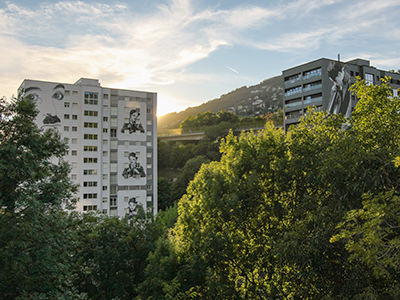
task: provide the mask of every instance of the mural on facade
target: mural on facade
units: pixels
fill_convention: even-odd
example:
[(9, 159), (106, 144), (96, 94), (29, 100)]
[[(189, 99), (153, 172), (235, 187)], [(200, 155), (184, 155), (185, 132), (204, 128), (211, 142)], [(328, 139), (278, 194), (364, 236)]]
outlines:
[(122, 176), (126, 179), (127, 179), (130, 177), (137, 177), (135, 176), (145, 177), (146, 175), (143, 168), (138, 161), (138, 158), (136, 154), (137, 153), (131, 152), (128, 157), (129, 161), (129, 163), (128, 167), (123, 170)]
[(350, 84), (350, 75), (347, 69), (346, 65), (339, 62), (331, 62), (327, 68), (329, 78), (332, 83), (330, 99), (328, 104), (327, 111), (334, 114), (342, 113), (346, 118), (350, 116), (352, 111), (352, 106), (350, 94), (349, 90)]
[(123, 128), (122, 126), (121, 132), (123, 133), (126, 131), (124, 130), (129, 130), (129, 133), (134, 133), (138, 131), (144, 133), (144, 129), (142, 123), (141, 125), (140, 116), (140, 110), (139, 108), (135, 108), (130, 110), (129, 121), (128, 123), (124, 123)]
[(128, 216), (132, 217), (133, 216), (137, 214), (137, 209), (138, 203), (136, 199), (136, 197), (133, 197), (129, 199), (128, 204)]
[[(48, 125), (57, 124), (61, 122), (61, 121), (57, 114), (57, 111), (55, 103), (51, 99), (51, 106), (53, 111), (51, 112), (45, 113), (43, 116), (43, 121), (42, 121), (44, 125)], [(25, 89), (25, 94), (31, 97), (32, 100), (38, 105), (42, 103), (42, 99), (40, 95), (41, 89), (42, 88), (36, 87), (29, 87)], [(52, 99), (59, 101), (63, 100), (64, 99), (65, 91), (65, 86), (62, 84), (56, 84), (52, 90)]]

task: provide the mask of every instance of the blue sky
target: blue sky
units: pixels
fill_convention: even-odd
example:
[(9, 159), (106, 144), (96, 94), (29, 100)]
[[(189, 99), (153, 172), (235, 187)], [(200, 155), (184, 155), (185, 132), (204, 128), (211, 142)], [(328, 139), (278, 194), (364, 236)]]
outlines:
[(252, 85), (270, 77), (281, 74), (282, 70), (320, 57), (335, 58), (339, 52), (343, 61), (358, 57), (370, 60), (372, 65), (385, 69), (400, 69), (400, 0), (360, 1), (335, 0), (251, 1), (225, 0), (215, 1), (198, 0), (128, 1), (58, 1), (16, 0), (0, 2), (0, 94), (10, 98), (24, 78), (72, 83), (81, 77), (99, 78), (103, 86), (158, 92), (159, 115), (197, 105), (244, 85)]

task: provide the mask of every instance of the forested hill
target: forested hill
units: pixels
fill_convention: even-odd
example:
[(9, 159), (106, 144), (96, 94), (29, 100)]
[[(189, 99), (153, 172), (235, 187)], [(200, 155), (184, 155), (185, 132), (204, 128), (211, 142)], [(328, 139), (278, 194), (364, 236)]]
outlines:
[(270, 112), (274, 112), (282, 107), (283, 99), (283, 81), (282, 76), (277, 76), (265, 80), (258, 84), (253, 86), (244, 86), (234, 90), (215, 99), (206, 102), (198, 106), (190, 107), (183, 111), (177, 113), (173, 112), (159, 118), (158, 123), (158, 127), (163, 129), (168, 128), (177, 128), (182, 121), (191, 115), (193, 116), (199, 113), (208, 111), (215, 112), (223, 110), (232, 112), (240, 116), (252, 116), (261, 115)]

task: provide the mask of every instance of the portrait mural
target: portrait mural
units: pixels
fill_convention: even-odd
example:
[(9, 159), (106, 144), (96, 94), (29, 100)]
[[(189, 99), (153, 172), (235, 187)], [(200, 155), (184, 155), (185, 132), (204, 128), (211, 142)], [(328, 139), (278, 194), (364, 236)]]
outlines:
[(122, 128), (120, 132), (125, 133), (125, 130), (129, 131), (130, 134), (133, 133), (139, 132), (144, 133), (144, 128), (141, 122), (140, 117), (140, 108), (133, 108), (132, 110), (131, 108), (129, 115), (129, 119), (128, 123), (124, 123)]
[(328, 66), (327, 70), (329, 79), (332, 83), (331, 92), (327, 109), (329, 113), (335, 114), (342, 113), (347, 119), (351, 114), (352, 110), (352, 106), (350, 94), (349, 90), (350, 84), (350, 75), (347, 69), (346, 65), (339, 62), (331, 62)]
[(136, 176), (142, 177), (146, 177), (146, 175), (143, 166), (139, 163), (137, 154), (134, 152), (130, 152), (128, 157), (129, 161), (129, 164), (127, 168), (124, 168), (122, 175), (126, 180), (130, 177), (136, 178)]
[[(50, 105), (46, 105), (48, 112), (42, 115), (43, 119), (42, 120), (43, 125), (59, 125), (61, 122), (60, 118), (59, 118), (57, 110), (58, 102), (64, 100), (65, 90), (65, 86), (62, 84), (56, 84), (51, 90), (51, 94)], [(42, 91), (41, 87), (34, 86), (32, 87), (27, 87), (25, 90), (25, 94), (30, 97), (35, 102), (38, 107), (44, 104), (44, 100), (41, 95)], [(43, 111), (45, 110), (40, 110)]]

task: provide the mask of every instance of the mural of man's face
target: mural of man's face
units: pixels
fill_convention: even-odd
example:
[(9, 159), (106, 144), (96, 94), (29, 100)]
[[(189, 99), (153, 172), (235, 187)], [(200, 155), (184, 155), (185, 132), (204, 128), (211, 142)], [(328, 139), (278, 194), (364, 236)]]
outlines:
[(135, 111), (131, 113), (130, 116), (130, 121), (132, 122), (136, 121), (137, 117), (138, 119), (139, 113), (136, 111)]
[(131, 163), (135, 163), (137, 161), (137, 157), (134, 155), (129, 155), (129, 159)]

